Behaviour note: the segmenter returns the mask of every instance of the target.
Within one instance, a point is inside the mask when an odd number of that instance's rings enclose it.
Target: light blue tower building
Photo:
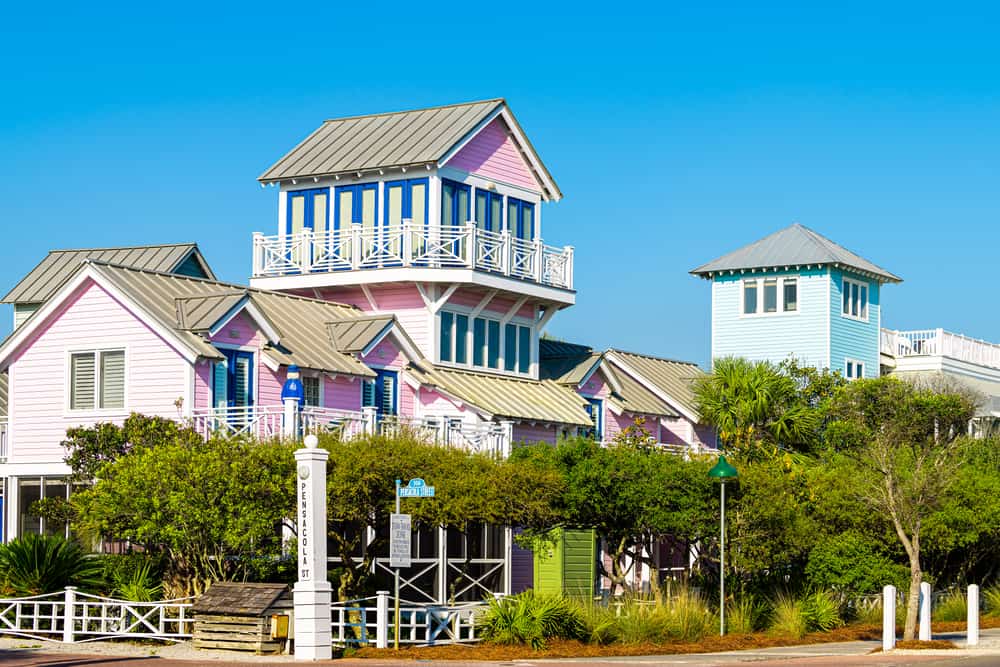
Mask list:
[[[880,371],[881,288],[884,284],[901,282],[901,278],[813,231],[797,223],[694,269],[691,273],[712,282],[712,360],[729,355],[778,363],[791,357],[806,365],[838,371],[849,379],[878,377]]]

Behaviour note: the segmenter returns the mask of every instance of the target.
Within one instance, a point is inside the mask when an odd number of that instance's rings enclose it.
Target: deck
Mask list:
[[[880,352],[895,359],[914,357],[946,357],[976,365],[1000,370],[1000,345],[939,329],[899,331],[881,329]]]

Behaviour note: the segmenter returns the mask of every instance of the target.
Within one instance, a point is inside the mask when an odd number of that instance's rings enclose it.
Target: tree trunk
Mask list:
[[[910,554],[909,560],[911,577],[907,603],[905,623],[904,627],[903,640],[907,641],[915,639],[917,620],[919,608],[920,586],[922,578],[922,571],[920,566],[918,554]]]

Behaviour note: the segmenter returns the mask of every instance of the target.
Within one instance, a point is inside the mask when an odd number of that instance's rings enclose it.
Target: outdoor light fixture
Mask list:
[[[720,505],[721,509],[720,518],[720,636],[725,636],[725,586],[724,582],[725,572],[724,558],[725,548],[725,485],[727,480],[734,480],[738,478],[738,470],[726,461],[725,456],[720,456],[718,461],[709,472],[709,477],[716,481],[720,482]]]

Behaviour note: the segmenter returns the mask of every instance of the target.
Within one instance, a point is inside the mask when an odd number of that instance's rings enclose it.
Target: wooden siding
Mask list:
[[[520,423],[513,426],[513,442],[532,444],[538,442],[545,442],[553,444],[558,440],[558,429],[551,425],[537,424],[533,425]]]
[[[485,127],[447,162],[447,166],[462,170],[488,179],[521,187],[540,193],[541,188],[511,137],[505,122],[500,118],[496,118]]]
[[[14,385],[20,389],[10,395],[10,463],[62,462],[65,453],[60,444],[68,427],[109,421],[120,423],[131,412],[177,418],[176,400],[186,395],[188,362],[149,327],[101,287],[88,281],[46,327],[33,338],[12,364]],[[68,356],[71,351],[122,347],[126,349],[126,406],[120,410],[68,412]]]
[[[829,365],[828,328],[829,307],[828,294],[829,278],[827,268],[798,272],[759,272],[742,276],[736,275],[720,277],[713,281],[712,296],[712,356],[717,359],[726,356],[740,356],[755,360],[767,360],[777,363],[793,356],[803,363],[821,368]],[[742,315],[742,291],[744,278],[783,277],[798,275],[798,308],[797,312],[747,316]],[[782,299],[779,293],[779,308]]]
[[[425,357],[431,358],[434,341],[430,315],[415,285],[372,285],[369,289],[378,307],[378,312],[395,315],[400,325]],[[353,305],[366,312],[374,312],[368,300],[360,288],[353,287],[325,288],[320,292],[323,298],[342,303]]]
[[[16,329],[34,313],[42,304],[38,303],[27,303],[23,304],[14,304],[14,329]]]
[[[878,283],[855,274],[835,269],[831,271],[830,309],[830,370],[839,370],[842,374],[846,373],[845,358],[864,362],[864,377],[869,378],[879,377],[880,330],[879,325],[880,301],[880,291]],[[861,321],[843,316],[842,311],[842,290],[844,277],[868,285],[868,321]]]

